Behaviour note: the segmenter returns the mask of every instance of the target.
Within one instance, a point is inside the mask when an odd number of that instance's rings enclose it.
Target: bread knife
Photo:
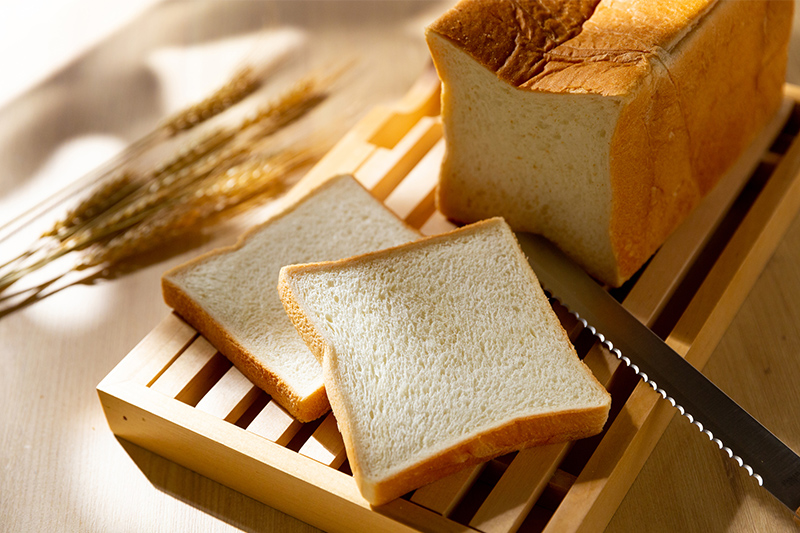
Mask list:
[[[580,267],[543,237],[526,233],[517,233],[517,238],[543,288],[571,312],[614,354],[683,415],[733,460],[800,518],[800,457],[630,313]]]

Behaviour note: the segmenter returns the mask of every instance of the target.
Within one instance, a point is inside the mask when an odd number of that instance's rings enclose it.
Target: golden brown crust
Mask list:
[[[371,504],[376,506],[384,504],[414,489],[432,482],[462,469],[514,451],[535,446],[571,441],[592,436],[601,432],[607,419],[609,406],[531,416],[514,420],[475,436],[392,476],[374,484],[360,483],[359,488]],[[358,468],[358,462],[350,462],[355,474]],[[357,482],[362,478],[356,476]]]
[[[652,57],[668,52],[705,16],[718,0],[686,0],[668,5],[654,2],[604,2],[597,0],[463,0],[429,26],[428,30],[446,37],[503,80],[517,87],[547,92],[591,92],[604,95],[623,94],[639,82]]]
[[[792,2],[752,2],[721,2],[707,16],[707,21],[679,43],[666,65],[655,63],[653,76],[647,78],[643,87],[622,113],[611,146],[611,172],[613,200],[610,232],[619,267],[618,282],[603,280],[617,286],[636,272],[715,185],[780,106],[785,68],[788,28],[766,27],[764,20],[791,20]],[[736,48],[735,54],[720,54],[728,42],[749,43]]]
[[[522,86],[542,72],[547,63],[546,52],[567,41],[579,33],[583,24],[590,16],[599,0],[570,0],[561,2],[542,0],[463,0],[432,24],[429,29],[462,46],[464,50],[503,79],[516,86]]]
[[[683,0],[679,2],[600,2],[582,23],[577,35],[563,42],[547,41],[548,50],[530,51],[526,42],[539,43],[541,34],[521,31],[520,16],[508,15],[512,5],[518,10],[538,2],[490,1],[462,1],[427,29],[447,39],[503,80],[525,91],[592,93],[620,99],[624,104],[613,135],[610,154],[611,216],[608,234],[617,263],[597,266],[587,259],[575,257],[593,276],[614,287],[623,283],[640,268],[712,188],[779,108],[782,94],[793,3],[768,1],[722,2],[715,0]],[[465,191],[447,191],[447,155],[437,197],[444,212],[465,222],[476,218]],[[501,58],[514,58],[510,63],[482,56],[479,49],[481,22],[490,17],[491,39],[506,39]],[[519,53],[538,65],[536,75],[528,76]],[[516,215],[498,209],[490,214]],[[567,11],[576,12],[575,4],[568,4]],[[564,14],[555,17],[560,24]]]
[[[616,279],[602,280],[616,287],[633,275],[655,251],[669,234],[702,198],[695,181],[687,154],[690,150],[689,137],[682,114],[682,105],[668,76],[655,76],[648,79],[649,86],[622,110],[612,141],[610,158],[612,197],[610,224],[610,238],[617,261]]]
[[[554,48],[546,54],[547,63],[543,73],[522,86],[532,90],[554,92],[587,92],[610,96],[627,94],[633,91],[645,77],[651,74],[652,64],[664,60],[672,50],[712,9],[719,0],[683,0],[679,2],[615,2],[601,1],[574,38]]]
[[[199,305],[180,288],[165,277],[162,281],[162,292],[165,302],[198,331],[218,350],[224,355],[254,384],[269,394],[294,417],[301,422],[308,422],[320,417],[330,409],[324,387],[321,387],[305,398],[299,396],[283,381],[267,368],[263,366],[224,329]]]

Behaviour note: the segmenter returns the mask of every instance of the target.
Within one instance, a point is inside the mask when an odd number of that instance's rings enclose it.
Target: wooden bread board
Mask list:
[[[554,302],[556,310],[580,354],[615,399],[606,431],[593,439],[523,450],[463,471],[375,509],[361,497],[352,478],[333,414],[306,425],[297,422],[240,374],[211,344],[177,316],[171,313],[110,372],[97,388],[111,430],[119,436],[306,522],[329,531],[600,531],[606,526],[675,412],[648,385],[642,384]],[[786,99],[780,112],[706,200],[676,232],[633,281],[614,293],[624,305],[696,366],[702,368],[800,208],[800,87],[786,86]],[[430,72],[395,107],[374,109],[311,170],[285,201],[335,174],[352,173],[389,208],[427,235],[455,227],[435,210],[434,196],[439,164],[444,152],[441,123],[438,117],[439,82]]]

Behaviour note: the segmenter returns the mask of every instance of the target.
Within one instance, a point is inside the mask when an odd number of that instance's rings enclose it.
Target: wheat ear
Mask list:
[[[124,248],[125,234],[134,230],[147,233],[141,226],[147,224],[168,228],[179,228],[193,217],[192,210],[200,209],[196,200],[185,207],[178,202],[186,200],[188,192],[208,201],[201,210],[204,220],[211,220],[218,216],[229,216],[260,195],[275,194],[269,190],[276,186],[272,179],[266,179],[263,191],[247,193],[248,188],[230,189],[227,199],[216,199],[217,208],[209,210],[210,192],[203,192],[203,187],[222,187],[213,178],[227,170],[229,177],[264,174],[268,177],[279,171],[286,173],[290,160],[295,167],[299,165],[297,152],[287,155],[287,159],[257,157],[251,161],[250,154],[259,152],[267,142],[269,136],[304,115],[325,99],[333,76],[322,80],[312,77],[302,80],[278,98],[231,129],[218,129],[185,149],[141,179],[120,178],[100,187],[47,234],[55,238],[56,247],[46,251],[44,246],[35,247],[0,268],[16,263],[9,272],[0,276],[0,292],[24,276],[71,252],[85,249],[93,245],[101,251],[106,244],[111,250]],[[126,239],[136,241],[134,231]],[[174,211],[165,216],[165,209]],[[172,222],[166,221],[164,217],[171,217]],[[231,94],[237,93],[231,85]]]
[[[114,264],[143,252],[148,251],[209,224],[234,215],[238,212],[237,208],[256,197],[273,196],[283,189],[286,177],[299,168],[308,164],[314,158],[306,152],[280,154],[246,162],[214,176],[182,202],[178,202],[172,207],[161,209],[158,214],[148,218],[105,243],[101,243],[87,252],[77,268],[82,269],[93,266]]]
[[[259,88],[263,82],[262,78],[256,75],[255,70],[250,66],[245,66],[236,72],[232,78],[210,96],[175,115],[162,124],[161,128],[170,135],[175,135],[181,132],[192,128],[214,116],[219,114],[241,101]]]

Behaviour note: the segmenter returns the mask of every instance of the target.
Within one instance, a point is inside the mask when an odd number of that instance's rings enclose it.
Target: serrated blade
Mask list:
[[[602,342],[666,400],[674,406],[715,443],[788,508],[800,517],[800,457],[643,324],[636,319],[605,290],[545,238],[527,233],[516,233],[520,245],[543,287],[579,318]]]

